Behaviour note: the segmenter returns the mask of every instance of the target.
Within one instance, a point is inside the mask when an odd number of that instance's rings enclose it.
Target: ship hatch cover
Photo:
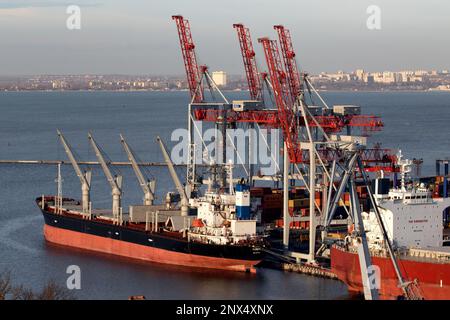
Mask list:
[[[167,226],[165,227],[172,231],[182,231],[185,227],[185,217],[183,216],[172,216],[168,218],[165,225]]]

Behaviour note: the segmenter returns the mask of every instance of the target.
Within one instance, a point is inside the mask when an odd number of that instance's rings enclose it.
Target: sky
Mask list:
[[[432,69],[450,69],[450,1],[446,0],[307,0],[140,0],[0,0],[0,75],[61,74],[140,74],[173,75],[183,74],[184,70],[175,23],[170,17],[174,14],[181,14],[190,20],[191,27],[199,63],[208,65],[211,70],[224,70],[231,74],[244,74],[236,32],[231,25],[240,21],[250,28],[259,65],[265,69],[264,56],[256,38],[264,36],[277,38],[273,25],[282,24],[291,31],[298,64],[302,70],[316,74],[323,71],[331,72],[339,70],[350,71],[360,68],[370,71]],[[81,30],[68,30],[65,23],[69,16],[66,11],[68,5],[78,5],[81,9]],[[370,15],[365,11],[371,5],[377,5],[380,9],[381,30],[369,30],[365,24]]]

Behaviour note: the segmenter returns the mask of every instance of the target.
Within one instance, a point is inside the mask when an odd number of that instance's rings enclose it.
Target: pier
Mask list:
[[[0,160],[0,164],[17,164],[40,165],[59,165],[57,164],[71,165],[70,161],[58,160]],[[138,165],[143,166],[167,166],[166,162],[139,162]],[[107,164],[118,166],[132,166],[131,162],[121,161],[112,161]],[[77,161],[81,165],[100,165],[99,161]],[[174,166],[186,166],[186,164],[174,164]]]

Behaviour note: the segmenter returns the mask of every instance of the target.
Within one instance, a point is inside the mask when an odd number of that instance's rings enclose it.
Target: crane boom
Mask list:
[[[181,199],[181,205],[182,215],[188,215],[188,198],[186,192],[177,175],[173,164],[168,153],[164,144],[161,138],[158,135],[157,140],[159,144],[164,158],[172,178],[175,184],[177,190],[180,195]]]
[[[204,95],[203,88],[201,83],[202,75],[201,71],[198,66],[196,57],[195,48],[190,28],[189,21],[185,19],[180,15],[175,15],[171,18],[176,22],[180,43],[181,49],[185,67],[189,89],[190,89],[191,98],[193,102],[198,103],[202,102],[204,99]]]
[[[275,25],[274,28],[278,34],[281,50],[283,57],[285,69],[287,73],[287,78],[291,95],[291,100],[295,103],[302,90],[301,85],[301,80],[296,61],[296,55],[293,47],[292,40],[290,33],[288,29],[281,25]]]
[[[121,207],[121,198],[122,190],[121,192],[122,182],[122,177],[120,176],[114,177],[111,172],[106,161],[105,160],[102,153],[99,148],[92,135],[89,132],[88,138],[99,162],[110,185],[112,190],[113,203],[112,208],[113,217],[116,219],[119,219]]]
[[[259,101],[263,101],[262,86],[262,82],[256,64],[255,53],[252,42],[249,29],[242,24],[234,24],[233,26],[237,31],[238,37],[240,44],[241,52],[243,59],[248,85],[250,93],[251,99]]]
[[[60,140],[71,163],[77,175],[80,180],[81,184],[85,183],[89,185],[89,184],[77,161],[68,143],[60,130],[57,130],[57,133]]]
[[[262,44],[264,51],[274,95],[278,111],[279,122],[282,129],[284,141],[286,142],[287,149],[289,157],[291,163],[298,163],[302,162],[302,152],[299,139],[298,132],[297,118],[293,110],[293,102],[290,97],[286,73],[283,68],[280,57],[277,42],[268,38],[260,38],[258,41]]]
[[[57,134],[74,169],[80,181],[82,189],[82,209],[84,213],[89,213],[90,191],[91,175],[91,171],[83,172],[80,167],[73,153],[69,144],[60,130],[57,130]]]
[[[130,147],[123,136],[124,135],[120,135],[122,145],[124,149],[127,154],[128,159],[131,163],[133,169],[140,185],[144,193],[144,205],[152,205],[154,200],[155,184],[154,180],[150,181],[146,180],[140,168]]]

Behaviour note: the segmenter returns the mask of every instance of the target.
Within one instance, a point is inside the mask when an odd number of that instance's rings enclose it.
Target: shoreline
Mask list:
[[[75,89],[73,90],[0,90],[0,93],[11,93],[34,92],[40,92],[42,93],[47,92],[51,93],[78,92],[100,92],[123,93],[128,92],[132,93],[139,92],[162,92],[166,93],[183,92],[189,92],[189,90],[130,90],[114,90],[102,89],[98,90],[82,89]],[[332,93],[450,93],[450,90],[354,90],[348,89],[350,90],[317,90],[318,92],[325,93],[329,92]],[[234,92],[238,93],[243,92],[249,92],[246,90],[221,90],[224,92]]]

